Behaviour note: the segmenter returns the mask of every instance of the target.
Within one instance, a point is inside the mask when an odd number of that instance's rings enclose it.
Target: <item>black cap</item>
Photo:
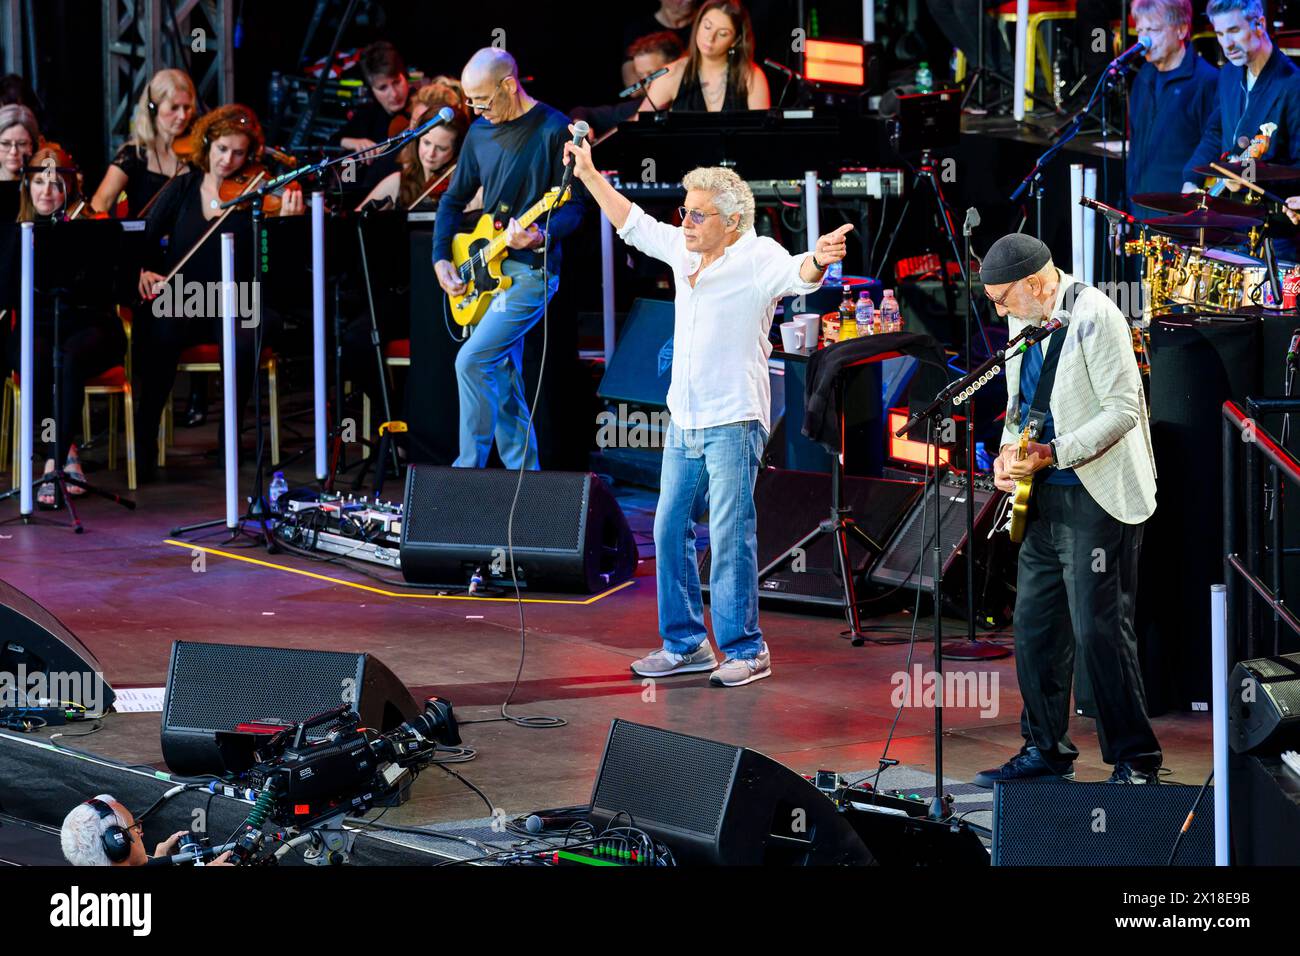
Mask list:
[[[1024,233],[1014,233],[1002,237],[993,244],[983,258],[980,271],[981,282],[986,285],[1001,285],[1011,283],[1036,273],[1051,260],[1050,249],[1040,240]]]

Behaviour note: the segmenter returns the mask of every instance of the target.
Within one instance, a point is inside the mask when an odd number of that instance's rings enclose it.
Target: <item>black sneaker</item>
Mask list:
[[[1114,784],[1159,784],[1159,767],[1151,769],[1139,768],[1122,761],[1117,763],[1114,771],[1106,782]]]
[[[999,768],[980,771],[971,781],[975,786],[991,789],[996,782],[1026,779],[1049,776],[1058,776],[1071,781],[1075,778],[1071,763],[1063,770],[1057,770],[1045,761],[1036,747],[1027,747]]]

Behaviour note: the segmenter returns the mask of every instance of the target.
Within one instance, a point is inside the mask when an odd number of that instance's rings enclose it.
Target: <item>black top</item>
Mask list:
[[[689,48],[692,25],[691,21],[681,28],[672,29],[665,26],[656,19],[654,13],[645,13],[624,22],[623,45],[624,53],[636,40],[648,35],[661,32],[673,32],[680,38],[684,51],[689,52]]]
[[[517,218],[544,195],[549,188],[559,185],[563,170],[563,144],[571,139],[567,116],[539,101],[520,117],[495,125],[480,117],[468,129],[450,185],[440,202],[433,240],[433,260],[450,259],[451,239],[461,228],[461,212],[480,186],[484,189],[483,208],[502,229],[511,217]],[[585,191],[575,179],[571,198],[550,215],[548,269],[555,274],[560,270],[560,240],[578,227],[583,215]],[[509,250],[508,259],[540,266],[542,250]],[[547,227],[545,215],[536,220],[539,227]]]
[[[389,138],[390,125],[397,114],[390,114],[374,99],[355,110],[339,135],[340,142],[343,138],[366,139],[379,143]],[[397,149],[387,155],[362,167],[358,182],[358,188],[368,191],[378,182],[397,169]],[[401,113],[409,119],[409,98],[408,104]]]
[[[129,179],[125,188],[127,200],[127,218],[137,217],[142,208],[170,181],[171,177],[148,169],[147,152],[142,146],[129,142],[120,148],[111,163],[124,172]],[[188,167],[182,166],[177,175],[183,174]]]
[[[676,111],[687,111],[706,112],[707,108],[698,74],[690,80],[684,77],[671,108]],[[723,103],[720,111],[743,111],[749,109],[746,98],[737,94],[733,87],[728,83]]]
[[[173,179],[164,189],[146,216],[146,268],[164,275],[184,256],[212,223],[204,218],[201,185],[204,177],[197,172]],[[186,263],[178,276],[185,282],[219,282],[221,278],[220,234],[226,232],[234,232],[236,251],[236,279],[248,279],[252,273],[252,256],[251,215],[243,206],[228,214],[222,225],[208,237],[198,251]]]

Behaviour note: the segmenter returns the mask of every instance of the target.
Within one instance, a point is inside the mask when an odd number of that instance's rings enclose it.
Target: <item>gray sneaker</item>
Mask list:
[[[765,642],[756,658],[748,659],[729,658],[710,675],[710,684],[716,686],[741,686],[771,676],[771,663],[769,650]]]
[[[631,670],[636,674],[643,677],[661,677],[684,673],[711,671],[717,666],[717,659],[711,646],[707,639],[688,655],[680,655],[662,648],[632,663]]]

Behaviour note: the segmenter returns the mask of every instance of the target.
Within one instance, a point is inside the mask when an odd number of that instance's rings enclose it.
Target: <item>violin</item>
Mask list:
[[[67,221],[82,220],[94,220],[110,218],[109,212],[96,211],[92,206],[89,199],[83,196],[71,209],[67,215]]]
[[[220,202],[226,203],[259,187],[262,181],[267,178],[268,170],[262,163],[253,162],[247,164],[233,176],[224,179],[220,184],[219,193]],[[298,182],[293,182],[276,192],[269,193],[262,198],[262,212],[269,215],[278,215],[282,204],[281,194],[288,191],[302,192]]]

